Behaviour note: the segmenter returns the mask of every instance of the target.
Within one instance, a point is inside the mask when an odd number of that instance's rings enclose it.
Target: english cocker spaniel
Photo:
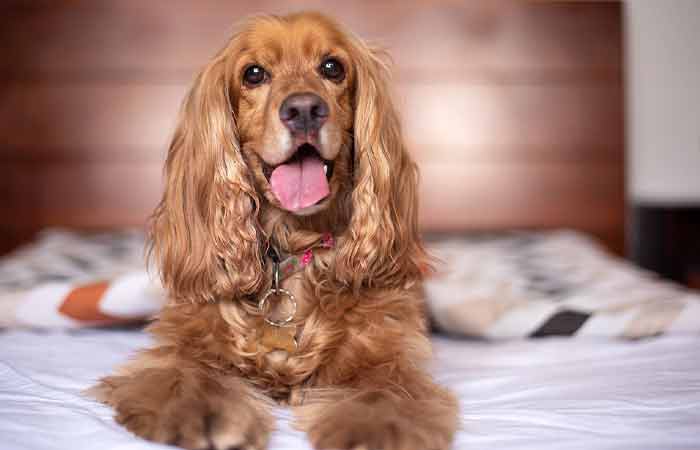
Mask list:
[[[184,101],[167,159],[165,193],[153,216],[150,255],[169,294],[169,302],[149,329],[157,343],[90,390],[91,395],[115,408],[117,422],[143,438],[193,449],[265,449],[274,422],[268,409],[275,401],[291,406],[315,449],[446,449],[456,429],[457,406],[453,395],[434,383],[421,366],[431,352],[423,314],[422,277],[429,263],[417,229],[417,169],[403,145],[398,118],[389,96],[388,71],[381,55],[328,18],[314,12],[252,18],[201,71]]]

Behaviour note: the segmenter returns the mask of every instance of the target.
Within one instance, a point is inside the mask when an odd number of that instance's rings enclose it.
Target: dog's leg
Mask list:
[[[313,445],[317,449],[443,450],[449,448],[457,426],[457,402],[450,393],[432,382],[428,376],[415,369],[404,369],[399,373],[387,374],[378,369],[359,374],[351,389],[325,389],[308,392],[304,405],[296,409],[300,427],[306,430]]]
[[[266,401],[240,379],[234,376],[225,376],[173,356],[166,357],[156,349],[145,353],[117,375],[105,377],[86,393],[111,406],[116,410],[116,420],[138,436],[161,443],[176,445],[189,449],[203,449],[226,450],[234,448],[259,450],[265,448],[272,428],[272,418],[266,408]],[[157,352],[162,355],[154,357]]]

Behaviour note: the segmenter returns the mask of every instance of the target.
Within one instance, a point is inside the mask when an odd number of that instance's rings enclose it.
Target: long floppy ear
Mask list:
[[[356,289],[362,286],[399,287],[419,278],[423,269],[428,266],[428,259],[419,237],[417,217],[417,194],[418,172],[404,145],[398,116],[390,98],[388,66],[381,60],[379,52],[372,50],[356,38],[353,45],[356,71],[354,133],[354,189],[352,195],[352,218],[346,235],[338,250],[336,266],[336,275],[340,280]]]
[[[178,124],[170,146],[165,169],[166,182],[164,195],[152,218],[150,256],[158,269],[172,301],[202,302],[245,295],[256,291],[260,285],[263,273],[256,228],[258,205],[257,193],[248,177],[248,169],[240,151],[229,86],[233,75],[227,62],[235,44],[235,38],[201,71],[183,103]]]

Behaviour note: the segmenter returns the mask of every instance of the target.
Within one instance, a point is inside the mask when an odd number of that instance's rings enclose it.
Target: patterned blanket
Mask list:
[[[433,329],[455,335],[495,339],[559,335],[637,338],[665,333],[700,333],[700,295],[659,278],[607,253],[601,246],[587,236],[569,231],[550,232],[517,232],[494,236],[475,236],[431,242],[428,249],[441,260],[437,272],[425,285]],[[88,235],[58,230],[46,230],[37,240],[0,260],[0,327],[63,328],[119,325],[142,322],[153,316],[165,301],[165,295],[157,279],[146,271],[143,260],[144,235],[134,230]]]

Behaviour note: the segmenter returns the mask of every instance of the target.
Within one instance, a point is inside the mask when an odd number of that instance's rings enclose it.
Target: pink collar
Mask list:
[[[278,270],[279,276],[278,280],[282,280],[297,272],[302,270],[312,262],[314,257],[314,249],[329,249],[335,247],[335,238],[329,233],[324,233],[319,242],[306,249],[300,253],[291,255],[283,259],[278,258],[279,253],[271,245],[268,254],[272,260],[274,265],[273,271]]]

